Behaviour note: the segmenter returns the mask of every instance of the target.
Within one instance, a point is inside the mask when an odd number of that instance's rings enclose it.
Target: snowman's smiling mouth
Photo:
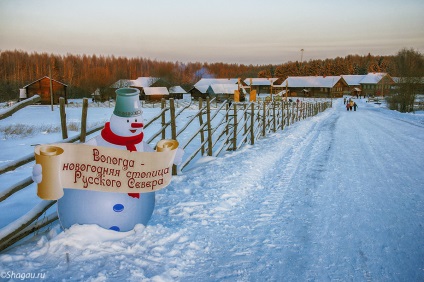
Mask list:
[[[135,133],[136,131],[136,129],[130,129],[130,132]]]

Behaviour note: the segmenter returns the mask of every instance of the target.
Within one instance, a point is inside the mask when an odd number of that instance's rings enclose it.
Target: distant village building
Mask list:
[[[29,84],[22,87],[20,91],[20,100],[31,97],[35,95],[39,95],[41,99],[40,100],[40,104],[51,104],[50,79],[47,75]],[[59,98],[62,97],[65,99],[65,103],[67,103],[67,85],[63,83],[53,79],[51,79],[53,99],[53,104],[59,104]]]
[[[350,94],[356,96],[383,96],[387,95],[391,93],[393,88],[396,83],[392,77],[386,73],[369,73],[366,75],[342,75],[348,84]]]
[[[234,100],[234,91],[240,90],[238,84],[212,84],[208,86],[207,92],[212,98],[215,97],[217,98],[217,101],[232,100]]]
[[[181,86],[172,86],[174,87],[170,87],[168,91],[169,91],[169,98],[179,99],[183,99],[184,94],[187,94],[187,90],[186,92]]]
[[[345,91],[348,91],[348,85],[346,81],[340,76],[301,76],[297,77],[289,77],[280,84],[281,88],[287,87],[291,94],[291,96],[310,97],[320,97],[333,98],[342,97]]]
[[[392,87],[395,83],[391,76],[386,73],[368,73],[360,82],[363,95],[376,96],[383,96],[387,95],[391,93],[391,89]]]
[[[146,97],[146,94],[144,90],[147,87],[170,87],[170,86],[167,82],[160,78],[154,77],[138,77],[138,78],[134,80],[126,79],[121,79],[116,82],[109,87],[112,91],[112,92],[116,91],[116,89],[125,87],[129,87],[136,88],[140,90],[140,99],[143,100],[150,99],[153,97]],[[115,98],[115,94],[110,92],[109,96]],[[167,98],[168,98],[169,93],[168,91]]]
[[[247,78],[242,82],[250,88],[250,91],[255,90],[258,95],[261,94],[267,94],[279,92],[275,90],[277,89],[273,89],[274,84],[279,81],[280,81],[281,84],[281,79],[277,78]]]
[[[240,79],[236,78],[222,79],[210,78],[201,78],[193,87],[193,88],[189,90],[189,92],[192,96],[193,98],[197,100],[201,97],[203,99],[207,99],[205,98],[211,95],[208,91],[209,87],[210,86],[214,84],[221,84],[226,85],[224,84],[237,85]]]
[[[360,96],[365,94],[362,94],[362,87],[360,83],[365,77],[367,75],[342,75],[343,79],[344,78],[348,85],[348,89],[349,93],[345,93],[347,94],[355,96]]]
[[[169,99],[169,93],[167,88],[165,87],[145,87],[143,88],[144,94],[144,100],[147,101],[160,101],[162,98]]]

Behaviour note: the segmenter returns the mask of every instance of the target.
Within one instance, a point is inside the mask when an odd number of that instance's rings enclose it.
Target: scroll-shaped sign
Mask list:
[[[178,144],[177,140],[161,140],[157,145],[157,152],[142,152],[123,150],[109,147],[62,143],[47,145],[40,145],[35,148],[35,157],[36,163],[42,165],[42,180],[38,185],[37,195],[42,199],[51,200],[56,200],[64,196],[63,188],[82,189],[109,192],[136,193],[152,192],[166,187],[170,182],[172,175],[172,166]]]

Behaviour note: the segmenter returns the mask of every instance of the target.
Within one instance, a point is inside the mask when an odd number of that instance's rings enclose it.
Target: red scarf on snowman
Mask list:
[[[137,151],[136,146],[138,144],[142,141],[144,136],[143,132],[137,135],[128,137],[122,136],[117,135],[111,131],[110,126],[110,122],[107,122],[101,132],[101,135],[104,140],[110,143],[115,145],[126,146],[127,150],[131,152],[133,151]],[[137,193],[128,193],[128,195],[134,198],[139,198],[141,194]]]

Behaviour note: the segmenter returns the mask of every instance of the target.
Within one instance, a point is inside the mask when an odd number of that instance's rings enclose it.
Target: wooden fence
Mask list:
[[[208,98],[205,102],[200,98],[198,108],[194,114],[190,111],[190,118],[185,123],[182,118],[184,111],[193,107],[190,102],[177,111],[173,98],[168,101],[161,100],[161,111],[144,125],[144,130],[156,123],[157,130],[145,141],[153,146],[161,139],[175,139],[179,141],[180,145],[186,152],[182,163],[178,168],[181,172],[188,169],[193,162],[204,156],[220,156],[227,151],[236,151],[245,144],[254,145],[257,139],[267,136],[267,134],[281,130],[300,120],[316,115],[332,106],[332,101],[307,102],[267,101],[256,103],[232,103],[226,102],[219,104],[215,101]],[[58,219],[56,211],[46,216],[46,212],[56,201],[42,201],[25,215],[0,230],[0,252],[28,235],[44,228]],[[87,130],[85,124],[81,127],[81,134],[67,139],[65,104],[60,102],[61,112],[62,135],[64,139],[57,142],[85,142],[86,136],[102,129],[103,125]],[[0,202],[7,200],[10,196],[32,184],[33,180],[29,177],[14,184],[0,192]],[[34,160],[34,155],[32,154],[0,167],[0,175]],[[84,100],[81,120],[85,123],[87,113],[88,103]],[[177,169],[174,165],[173,174],[177,174]]]

